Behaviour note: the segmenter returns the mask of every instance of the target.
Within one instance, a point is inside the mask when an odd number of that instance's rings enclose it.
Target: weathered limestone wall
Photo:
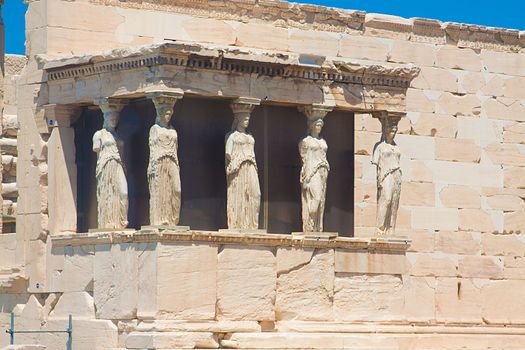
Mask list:
[[[99,234],[54,237],[48,254],[48,293],[31,295],[11,295],[13,301],[5,307],[15,310],[17,327],[40,329],[63,329],[69,312],[74,315],[74,341],[76,349],[169,349],[182,347],[199,348],[253,348],[384,349],[455,349],[458,345],[478,349],[522,349],[525,345],[525,335],[521,327],[525,309],[521,300],[522,282],[490,279],[505,276],[511,269],[503,269],[497,276],[497,268],[489,263],[480,268],[473,256],[463,255],[459,273],[446,261],[416,261],[403,253],[403,242],[375,243],[360,239],[341,239],[330,242],[292,241],[288,235],[277,235],[267,238],[199,232],[157,234],[144,231],[133,234]],[[43,343],[50,349],[60,349],[65,343],[64,337],[44,335],[18,335],[19,343]],[[499,296],[505,291],[505,303]]]
[[[29,54],[67,55],[169,40],[193,41],[314,54],[323,56],[397,63],[414,63],[422,68],[422,72],[409,89],[407,99],[408,116],[401,122],[398,142],[403,152],[404,187],[399,222],[401,229],[491,232],[515,232],[525,225],[522,197],[525,151],[524,121],[525,53],[522,47],[525,41],[517,31],[501,31],[496,34],[486,30],[450,24],[443,28],[438,22],[404,19],[345,11],[346,17],[337,12],[314,6],[302,6],[302,12],[319,13],[315,18],[301,25],[297,14],[287,19],[281,14],[298,8],[286,3],[259,2],[253,11],[253,3],[217,2],[213,14],[173,0],[171,6],[113,1],[106,2],[112,6],[101,6],[98,1],[74,2],[43,0],[31,2],[28,15]],[[368,235],[374,225],[375,177],[369,154],[379,138],[379,123],[366,114],[356,119],[356,217],[357,235]],[[343,30],[340,21],[344,20],[355,25]],[[44,23],[36,23],[36,18],[45,18]]]
[[[393,342],[403,349],[416,336],[418,348],[453,349],[459,342],[479,347],[525,348],[519,328],[525,325],[525,305],[520,294],[525,286],[525,241],[520,233],[525,229],[525,67],[524,36],[517,32],[456,25],[424,20],[410,20],[352,12],[339,12],[311,6],[300,8],[272,1],[244,2],[215,2],[213,14],[193,3],[174,0],[170,6],[147,3],[107,1],[112,6],[99,5],[100,1],[72,1],[44,0],[30,2],[27,18],[29,62],[17,90],[19,130],[17,175],[19,192],[15,261],[25,266],[30,298],[23,283],[0,296],[9,300],[2,309],[2,321],[12,309],[38,326],[54,309],[59,320],[46,326],[61,327],[72,305],[81,305],[74,313],[88,319],[78,328],[97,329],[95,341],[110,347],[140,348],[158,346],[166,335],[155,333],[161,329],[184,338],[185,343],[249,347],[313,346],[324,347],[333,338],[333,347],[363,347],[363,341]],[[66,55],[159,42],[166,39],[243,46],[373,62],[412,63],[422,68],[407,93],[407,115],[400,123],[397,141],[402,151],[403,187],[397,234],[411,237],[413,244],[401,261],[385,259],[369,264],[370,256],[348,269],[344,253],[335,249],[294,251],[286,263],[286,248],[222,247],[212,244],[183,245],[157,244],[158,251],[146,251],[145,243],[124,243],[54,251],[47,236],[47,130],[41,111],[35,107],[48,101],[37,54]],[[380,139],[380,124],[364,113],[355,119],[355,237],[370,237],[375,227],[375,170],[370,163],[373,146]],[[210,332],[210,325],[191,326],[170,323],[141,330],[156,334],[137,334],[136,318],[146,319],[151,317],[193,320],[245,321],[249,323],[225,323]],[[355,335],[364,321],[370,321],[392,335]],[[418,336],[406,334],[409,323],[427,327]],[[482,341],[472,326],[483,326]],[[153,265],[157,272],[141,274]],[[275,327],[280,331],[254,334]],[[326,336],[327,327],[339,334]],[[389,270],[401,263],[403,270]],[[116,327],[109,319],[122,321]],[[142,277],[151,279],[138,285]]]
[[[17,80],[26,64],[27,60],[25,56],[15,55],[5,55],[5,62],[4,97],[4,107],[2,119],[2,131],[0,139],[0,147],[2,154],[3,179],[2,183],[3,209],[4,215],[16,215],[18,192],[16,181],[17,155],[18,155],[17,146],[18,123],[16,89],[17,91]]]
[[[4,72],[4,28],[2,13],[3,0],[0,0],[0,116],[4,115],[3,114],[4,102]],[[3,218],[1,223],[0,221],[0,232],[4,231],[3,230]],[[3,206],[2,207],[2,214],[4,213]],[[2,200],[3,203],[3,197]],[[2,181],[3,183],[3,178]],[[1,198],[1,193],[0,196]]]

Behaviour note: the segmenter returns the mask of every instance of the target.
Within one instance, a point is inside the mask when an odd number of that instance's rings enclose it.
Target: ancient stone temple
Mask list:
[[[0,234],[0,346],[8,346],[11,314],[15,331],[38,330],[43,333],[14,333],[14,344],[34,344],[36,349],[66,349],[68,334],[51,332],[66,329],[72,315],[72,349],[178,349],[182,348],[299,349],[525,349],[525,203],[525,34],[517,31],[417,18],[409,19],[272,0],[135,0],[29,0],[26,18],[27,58],[6,59],[6,70],[1,147],[4,170],[4,216],[16,216],[16,229]]]

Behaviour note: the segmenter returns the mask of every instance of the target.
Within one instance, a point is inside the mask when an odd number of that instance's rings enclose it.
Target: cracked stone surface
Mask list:
[[[276,316],[277,320],[332,320],[332,311],[334,291],[334,251],[321,249],[313,251],[309,250],[294,252],[288,249],[279,249],[277,253],[277,260],[279,261],[280,271],[277,281]]]
[[[215,318],[217,262],[217,245],[194,245],[190,243],[181,243],[176,245],[162,244],[158,251],[157,295],[158,301],[158,312],[160,317],[165,318],[185,319],[192,320],[196,319],[203,320]]]
[[[404,319],[404,297],[403,282],[400,275],[394,275],[338,274],[335,278],[335,287],[334,304],[335,316],[337,320],[348,321],[395,321]]]
[[[112,319],[131,319],[135,318],[137,310],[138,286],[138,262],[136,249],[138,244],[128,243],[122,243],[113,245],[105,244],[95,246],[94,277],[94,296],[97,318]]]
[[[218,254],[217,287],[217,320],[247,320],[270,321],[275,319],[274,307],[276,291],[276,259],[272,249],[261,247],[227,246]]]

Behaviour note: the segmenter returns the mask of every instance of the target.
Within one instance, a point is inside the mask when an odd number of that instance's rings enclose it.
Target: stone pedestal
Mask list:
[[[242,234],[248,234],[246,235],[253,234],[267,234],[267,230],[263,229],[221,229],[217,232],[221,233],[225,233]]]
[[[292,232],[292,237],[296,239],[315,240],[327,240],[334,239],[338,237],[338,233],[336,232]]]
[[[182,232],[189,231],[190,227],[189,226],[169,225],[144,225],[146,226],[141,226],[141,230],[146,231],[163,231]]]

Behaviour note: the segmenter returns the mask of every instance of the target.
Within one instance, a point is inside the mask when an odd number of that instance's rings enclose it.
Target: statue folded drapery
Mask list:
[[[383,133],[381,141],[374,147],[372,163],[376,165],[377,169],[377,234],[382,235],[389,235],[395,233],[396,222],[399,205],[402,177],[400,160],[401,154],[400,149],[394,141],[394,138],[397,132],[397,126],[394,121],[387,118],[382,119],[383,129]]]
[[[226,138],[225,153],[227,184],[227,207],[228,229],[246,229],[253,230],[258,229],[261,193],[260,189],[254,148],[255,144],[255,139],[245,131],[249,124],[249,114],[236,115],[231,134],[230,132]]]
[[[309,135],[302,139],[299,144],[299,151],[302,162],[302,167],[300,175],[301,191],[303,232],[323,232],[323,222],[329,166],[326,155],[328,147],[326,141],[320,137],[320,133],[323,126],[323,120],[320,119],[309,122]]]
[[[170,129],[157,125],[153,125],[150,130],[149,136],[150,156],[148,168],[147,172],[148,176],[150,196],[150,224],[158,226],[163,225],[177,225],[179,222],[181,203],[181,186],[180,173],[177,152],[177,133],[174,129]]]
[[[128,223],[128,192],[127,183],[122,160],[120,141],[115,130],[118,120],[118,114],[120,110],[116,111],[108,110],[101,106],[104,113],[104,128],[96,132],[93,137],[93,151],[97,153],[96,175],[97,185],[98,221],[98,229],[122,229],[127,227]]]
[[[178,144],[178,136],[176,130],[171,127],[169,123],[173,114],[173,109],[175,102],[174,98],[156,96],[153,100],[155,104],[157,112],[156,123],[150,128],[149,139],[150,157],[147,171],[150,195],[150,224],[156,226],[173,226],[178,225],[180,216],[181,200],[181,186],[179,162],[177,154]]]

